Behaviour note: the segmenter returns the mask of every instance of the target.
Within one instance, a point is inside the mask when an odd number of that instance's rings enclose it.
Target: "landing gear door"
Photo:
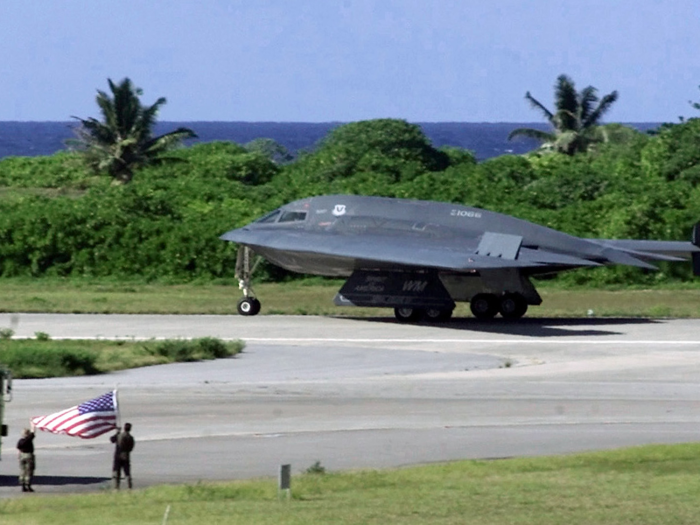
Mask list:
[[[372,307],[411,308],[448,310],[454,308],[455,304],[436,273],[432,272],[365,271],[357,269],[343,286],[334,299],[335,304],[339,306],[351,306]]]

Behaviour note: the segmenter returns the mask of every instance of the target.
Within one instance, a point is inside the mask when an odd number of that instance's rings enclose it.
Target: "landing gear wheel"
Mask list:
[[[419,309],[411,308],[395,308],[394,311],[396,319],[401,322],[415,322],[420,320],[423,315],[423,311]]]
[[[240,246],[237,253],[237,257],[235,274],[239,281],[239,288],[243,291],[244,297],[237,302],[237,310],[240,315],[247,316],[252,316],[256,315],[260,312],[261,306],[260,302],[255,297],[250,283],[251,277],[261,260],[258,256],[253,264],[250,259],[255,255],[247,246]]]
[[[247,316],[253,316],[258,314],[261,308],[261,303],[255,298],[249,297],[245,297],[238,301],[237,310],[240,315]]]
[[[499,310],[503,318],[510,319],[519,319],[525,314],[528,308],[528,305],[525,298],[521,295],[516,293],[507,293],[502,296],[499,306]]]
[[[499,312],[499,305],[497,297],[492,294],[480,293],[471,298],[470,305],[471,311],[476,318],[481,319],[491,319]]]
[[[425,319],[431,322],[441,322],[449,320],[452,316],[453,312],[453,309],[434,309],[426,309],[424,313]]]

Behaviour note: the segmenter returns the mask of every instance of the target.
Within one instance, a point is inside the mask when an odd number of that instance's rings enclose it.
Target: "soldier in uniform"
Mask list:
[[[130,466],[130,454],[134,447],[135,443],[133,436],[130,433],[131,427],[131,423],[125,423],[123,431],[118,426],[117,433],[110,438],[111,442],[115,444],[115,451],[114,455],[112,479],[114,488],[119,489],[120,483],[121,471],[123,470],[129,489],[132,489],[132,480]]]
[[[32,488],[32,483],[36,464],[34,452],[34,446],[33,441],[35,437],[34,430],[34,425],[32,424],[31,429],[25,428],[22,435],[17,444],[20,472],[19,481],[23,492],[35,492]]]

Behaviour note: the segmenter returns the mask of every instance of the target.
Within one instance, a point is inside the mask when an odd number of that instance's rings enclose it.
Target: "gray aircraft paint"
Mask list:
[[[504,214],[456,204],[426,201],[345,195],[331,195],[305,198],[285,205],[257,221],[222,235],[221,239],[246,247],[277,265],[294,272],[346,278],[356,272],[381,272],[385,276],[399,272],[432,272],[438,275],[454,300],[469,301],[480,292],[496,297],[511,293],[524,297],[528,304],[538,304],[541,300],[529,281],[531,275],[554,273],[579,267],[621,264],[653,270],[655,261],[681,261],[691,255],[697,260],[700,250],[693,242],[671,241],[584,239]],[[394,301],[376,301],[385,306],[400,307],[406,299]]]

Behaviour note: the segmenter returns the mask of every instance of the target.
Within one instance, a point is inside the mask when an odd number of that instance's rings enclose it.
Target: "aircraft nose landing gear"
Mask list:
[[[235,276],[239,279],[239,288],[243,291],[244,297],[239,300],[237,304],[237,310],[240,315],[249,316],[257,315],[261,309],[261,303],[255,296],[250,283],[252,274],[257,267],[261,259],[259,256],[251,267],[250,260],[253,253],[247,246],[242,246],[238,248]]]
[[[248,316],[252,316],[258,314],[261,308],[261,304],[259,300],[253,297],[244,297],[238,301],[237,306],[237,310],[240,315]]]

